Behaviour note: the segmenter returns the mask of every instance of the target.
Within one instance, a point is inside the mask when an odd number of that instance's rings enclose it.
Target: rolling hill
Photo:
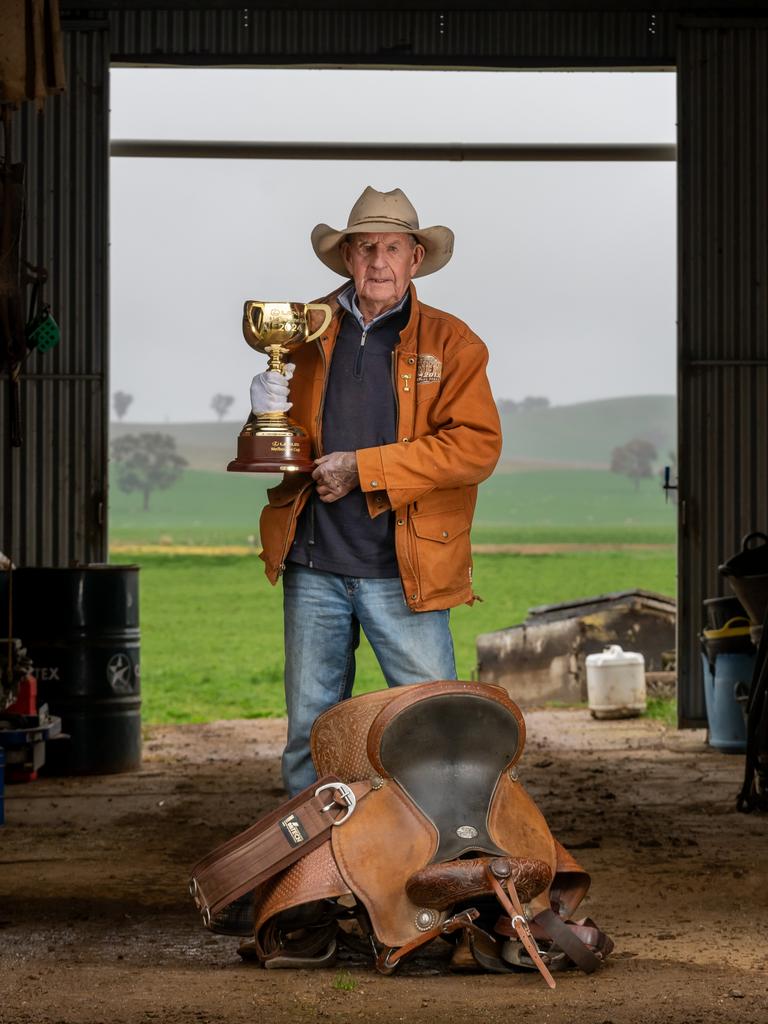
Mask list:
[[[675,447],[675,397],[667,395],[621,397],[503,415],[504,445],[501,469],[529,468],[608,468],[612,449],[636,437],[652,441],[658,450],[660,462],[666,461],[668,452]],[[235,454],[236,440],[241,424],[233,421],[219,422],[165,423],[113,422],[110,427],[112,439],[129,433],[160,432],[174,436],[179,452],[187,459],[191,469],[223,471]]]
[[[543,466],[577,466],[587,468],[605,468],[609,467],[612,450],[634,438],[642,438],[656,445],[660,461],[665,461],[676,443],[676,402],[673,395],[629,396],[554,407],[522,413],[511,413],[503,416],[504,447],[502,456],[505,462],[533,462]]]

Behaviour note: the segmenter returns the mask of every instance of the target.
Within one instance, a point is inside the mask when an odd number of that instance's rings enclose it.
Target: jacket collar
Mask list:
[[[399,347],[401,351],[416,352],[418,340],[418,327],[420,316],[420,304],[417,297],[416,289],[412,281],[410,287],[410,293],[411,303],[409,320],[403,330],[401,331]]]

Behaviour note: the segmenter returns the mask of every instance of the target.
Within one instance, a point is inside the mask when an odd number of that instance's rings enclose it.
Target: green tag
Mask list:
[[[28,348],[36,348],[39,352],[44,353],[55,347],[61,341],[61,331],[53,316],[49,313],[44,313],[29,324],[26,331]]]

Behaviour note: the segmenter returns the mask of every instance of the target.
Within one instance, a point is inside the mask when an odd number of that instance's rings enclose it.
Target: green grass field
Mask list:
[[[481,486],[472,537],[476,543],[673,543],[675,534],[675,507],[665,502],[657,479],[642,480],[637,491],[630,480],[602,470],[569,469],[498,472]],[[168,490],[153,492],[149,511],[142,511],[140,494],[126,495],[114,486],[110,493],[110,539],[112,543],[241,545],[258,542],[258,517],[266,498],[266,489],[278,479],[257,475],[186,470],[181,480]]]
[[[263,575],[261,561],[255,556],[202,556],[150,554],[141,556],[142,681],[145,723],[205,721],[222,718],[283,715],[281,589],[271,587]],[[475,635],[521,622],[530,606],[638,586],[673,595],[675,591],[675,555],[672,551],[590,552],[561,555],[479,555],[475,561],[476,592],[484,599],[470,608],[463,605],[451,614],[460,677],[470,678],[475,666]],[[371,650],[363,643],[358,658],[357,692],[381,687],[383,682]],[[112,558],[117,562],[134,561],[127,552]]]
[[[140,495],[111,491],[110,530],[114,561],[138,561],[141,565],[142,678],[145,721],[152,723],[206,721],[214,718],[270,716],[283,714],[281,589],[268,585],[256,554],[209,555],[155,552],[134,557],[125,545],[224,546],[258,546],[258,516],[272,478],[189,469],[173,488],[153,494],[149,512],[142,512]],[[566,469],[499,472],[481,487],[473,534],[475,544],[613,544],[646,543],[666,546],[650,550],[580,551],[563,554],[481,554],[475,558],[475,589],[484,601],[454,610],[452,621],[460,677],[470,678],[475,668],[475,635],[521,622],[531,606],[635,587],[675,594],[675,507],[665,503],[657,480],[644,480],[636,491],[631,481],[600,470]],[[384,685],[372,653],[364,641],[358,656],[358,691]]]

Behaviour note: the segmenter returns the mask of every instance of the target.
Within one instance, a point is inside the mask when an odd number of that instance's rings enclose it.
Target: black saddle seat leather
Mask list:
[[[468,688],[462,693],[439,694],[406,706],[385,727],[379,745],[378,758],[387,775],[395,779],[435,826],[439,834],[439,843],[433,862],[452,860],[472,851],[497,855],[511,852],[499,849],[488,833],[488,809],[499,775],[519,757],[524,736],[517,716],[506,703],[489,696],[478,687],[477,693]]]

